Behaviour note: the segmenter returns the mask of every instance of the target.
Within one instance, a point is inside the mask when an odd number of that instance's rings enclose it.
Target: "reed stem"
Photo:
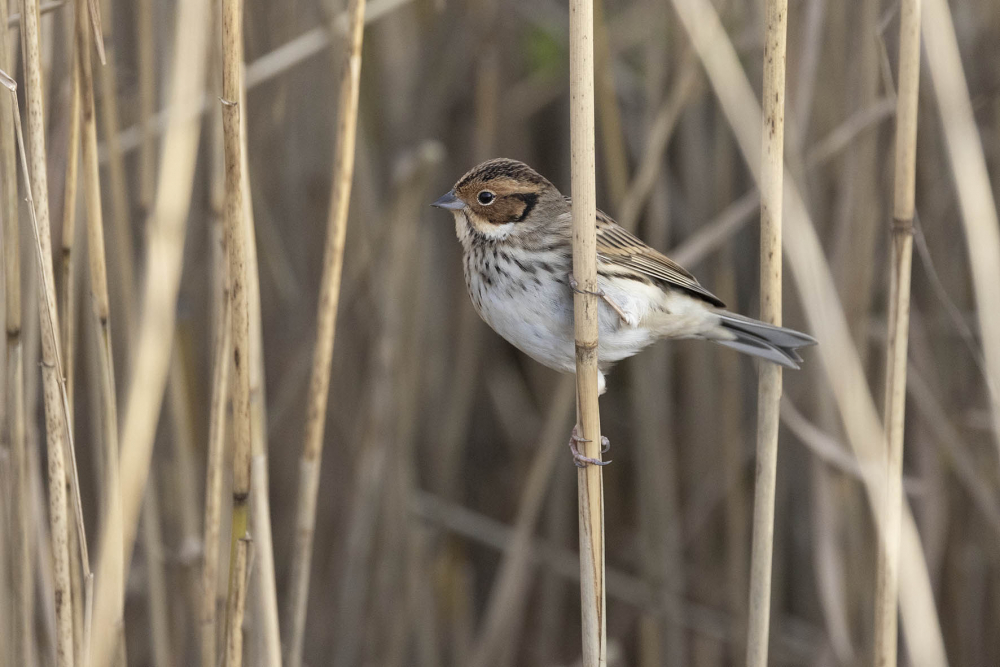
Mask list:
[[[317,317],[317,335],[307,399],[307,415],[299,472],[298,496],[295,515],[295,536],[292,558],[292,568],[286,626],[288,631],[287,667],[301,667],[302,656],[320,468],[329,390],[330,370],[334,346],[350,195],[353,178],[360,82],[361,54],[364,28],[365,0],[351,0],[348,7],[349,26],[344,63],[340,75],[332,190]]]
[[[40,43],[38,6],[36,0],[21,0],[21,42],[26,84],[25,89],[30,160],[30,179],[25,182],[35,223],[37,257],[41,288],[38,292],[42,358],[43,393],[48,457],[49,491],[49,511],[53,556],[54,592],[56,619],[56,667],[71,667],[74,663],[72,594],[70,585],[69,538],[66,478],[66,462],[68,426],[59,347],[59,326],[52,255],[45,142],[45,118],[43,106],[42,63]]]
[[[76,218],[79,164],[80,132],[80,91],[79,68],[77,64],[76,30],[74,21],[71,28],[72,51],[70,76],[72,81],[70,96],[69,124],[66,157],[63,205],[62,232],[59,278],[59,289],[61,321],[61,341],[63,356],[63,371],[67,387],[68,414],[73,416],[75,365],[75,326],[77,310],[77,291],[75,281],[75,268],[76,232]]]
[[[112,621],[118,633],[116,652],[120,663],[124,646],[124,596],[123,547],[121,533],[121,506],[117,421],[117,404],[111,334],[100,176],[97,148],[97,134],[93,76],[91,61],[91,34],[85,2],[78,0],[76,28],[77,73],[80,98],[82,159],[87,215],[87,230],[90,285],[97,330],[97,339],[103,451],[103,484],[106,521],[117,530],[116,542],[102,558],[108,558],[112,568],[109,573],[117,607]]]
[[[900,37],[895,148],[895,176],[890,287],[888,310],[888,343],[886,353],[886,377],[884,411],[887,450],[885,462],[882,507],[883,519],[878,542],[875,599],[875,664],[880,667],[897,665],[899,566],[902,512],[902,475],[910,298],[916,163],[916,148],[920,57],[921,0],[903,0],[900,15]]]
[[[582,449],[586,456],[599,459],[601,455],[601,434],[598,398],[598,325],[599,307],[597,274],[594,97],[594,0],[570,0],[570,100],[571,178],[573,233],[573,273],[580,290],[574,294],[574,321],[579,432],[584,440]],[[588,465],[578,471],[578,491],[583,659],[584,667],[603,667],[607,662],[603,503],[603,478],[601,466]]]
[[[226,643],[225,666],[238,667],[242,664],[243,644],[242,626],[247,582],[246,574],[251,473],[251,424],[249,386],[249,337],[247,235],[244,216],[242,136],[240,129],[241,117],[243,0],[224,0],[222,7],[222,110],[226,191],[225,219],[226,241],[230,282],[229,299],[232,316],[233,394],[233,476],[229,582],[226,613]]]
[[[135,298],[135,272],[133,256],[133,242],[124,154],[119,147],[119,122],[116,57],[116,41],[113,33],[114,23],[111,0],[87,0],[90,4],[90,16],[100,15],[102,20],[99,26],[95,23],[95,30],[99,27],[103,30],[103,37],[98,33],[94,33],[102,66],[98,70],[98,84],[101,96],[101,124],[107,146],[108,192],[110,196],[110,240],[113,265],[117,270],[114,285],[116,299],[121,302],[116,304],[116,318],[121,329],[119,339],[124,343],[126,352],[131,350],[133,329],[135,319],[133,312],[138,305]],[[154,47],[152,41],[139,37],[138,48],[141,54]],[[146,150],[144,145],[143,172],[146,167]],[[100,1],[100,14],[96,11]],[[105,54],[105,40],[108,46]]]
[[[30,531],[31,527],[30,508],[31,481],[25,430],[24,351],[22,332],[20,232],[19,226],[15,138],[12,98],[0,90],[0,217],[3,227],[3,239],[6,351],[6,402],[4,432],[0,437],[6,438],[11,450],[12,487],[12,529],[10,538],[12,599],[10,606],[13,622],[10,635],[12,643],[10,654],[11,664],[32,667],[34,663],[34,629],[33,564],[31,556]],[[0,30],[0,70],[11,71],[12,59],[8,30]],[[7,16],[9,12],[7,0],[0,0],[0,16]]]
[[[200,593],[200,643],[202,667],[216,667],[218,658],[217,598],[223,481],[223,459],[226,439],[227,405],[230,387],[231,336],[232,332],[224,222],[226,196],[221,114],[212,118],[210,145],[210,227],[211,257],[213,274],[211,299],[213,347],[212,361],[213,367],[209,419],[206,472],[203,554]]]
[[[762,146],[760,187],[761,199],[760,267],[761,320],[780,326],[782,319],[782,235],[784,116],[787,15],[787,0],[767,0],[765,13],[766,28],[764,53]],[[757,454],[751,559],[748,625],[746,662],[749,667],[765,667],[767,662],[769,631],[775,495],[778,448],[779,415],[782,389],[782,368],[775,364],[763,363],[759,365],[758,395]]]

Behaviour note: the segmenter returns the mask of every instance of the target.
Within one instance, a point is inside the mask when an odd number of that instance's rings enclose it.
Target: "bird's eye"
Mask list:
[[[497,196],[492,192],[488,190],[483,190],[478,194],[477,199],[480,204],[484,206],[488,206],[494,202]]]

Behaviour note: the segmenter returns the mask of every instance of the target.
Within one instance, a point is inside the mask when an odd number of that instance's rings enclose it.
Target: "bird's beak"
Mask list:
[[[451,210],[460,210],[466,206],[455,194],[454,190],[450,190],[445,194],[431,204],[431,206]]]

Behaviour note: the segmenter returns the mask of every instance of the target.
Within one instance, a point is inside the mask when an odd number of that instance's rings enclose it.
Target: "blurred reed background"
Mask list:
[[[574,469],[565,445],[573,420],[573,383],[523,357],[479,322],[465,292],[451,217],[427,206],[468,168],[491,155],[523,159],[569,192],[568,21],[565,3],[546,0],[371,0],[367,5],[353,181],[301,647],[294,647],[293,558],[319,295],[351,9],[338,2],[245,0],[244,207],[252,223],[248,283],[250,424],[254,442],[244,664],[327,665],[573,665],[581,654]],[[0,667],[88,664],[88,571],[95,565],[94,651],[116,616],[114,545],[125,543],[124,646],[113,650],[117,665],[213,665],[224,650],[234,415],[226,397],[229,310],[224,301],[222,63],[218,2],[97,0],[75,12],[73,1],[41,3],[38,53],[23,56],[18,3],[0,1],[13,26],[0,40],[0,67],[18,82],[34,199],[48,201],[63,366],[72,421],[84,535],[75,520],[72,466],[56,472],[43,417],[42,370],[54,368],[46,347],[45,297],[7,93],[0,89],[0,128],[7,328],[0,479]],[[865,406],[883,404],[899,15],[891,0],[792,0],[788,20],[786,230],[785,324],[817,336],[802,372],[786,372],[776,493],[770,662],[782,665],[859,665],[872,663],[876,537],[858,454],[881,445]],[[1000,189],[1000,11],[992,0],[924,0],[904,488],[920,543],[903,540],[901,664],[941,664],[926,646],[942,636],[949,665],[1000,666],[1000,352],[997,212],[990,186]],[[660,344],[617,368],[601,401],[602,428],[613,444],[605,477],[609,664],[642,666],[733,665],[744,662],[753,488],[756,376],[751,362],[704,342]],[[753,172],[741,156],[759,149],[759,112],[739,91],[761,87],[764,14],[759,0],[597,0],[596,11],[598,206],[689,269],[736,311],[757,315],[758,201]],[[66,542],[51,534],[51,475],[66,480]],[[101,228],[107,244],[107,306],[92,261]],[[39,64],[44,102],[35,117],[24,73]],[[121,495],[112,492],[116,438],[121,447]],[[914,593],[929,580],[933,604]],[[104,54],[93,48],[94,29],[103,34]],[[36,153],[35,118],[46,142]],[[812,233],[824,251],[810,256]]]

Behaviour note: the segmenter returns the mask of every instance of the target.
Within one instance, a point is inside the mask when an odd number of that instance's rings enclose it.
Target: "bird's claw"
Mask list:
[[[595,291],[579,289],[579,283],[572,274],[569,274],[568,279],[568,285],[573,292],[580,294],[587,294],[602,298],[606,296],[603,290],[599,289]]]
[[[579,433],[579,429],[575,426],[569,440],[569,445],[573,458],[574,465],[579,468],[584,468],[589,464],[601,466],[608,465],[611,461],[603,461],[599,459],[583,455],[579,450],[578,443],[587,442],[591,440],[582,437]],[[610,447],[610,442],[607,437],[601,436],[602,453],[607,452]]]

